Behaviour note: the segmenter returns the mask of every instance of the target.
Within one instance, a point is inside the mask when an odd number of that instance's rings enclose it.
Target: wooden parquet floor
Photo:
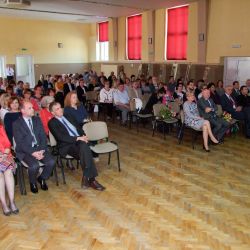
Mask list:
[[[107,168],[107,156],[100,156],[101,160],[98,164],[99,174],[98,180],[107,187],[106,191],[80,190],[81,169],[66,173],[67,186],[61,183],[57,188],[53,180],[49,180],[49,192],[40,192],[36,195],[30,193],[26,196],[21,196],[16,189],[16,202],[20,210],[20,215],[8,217],[0,216],[0,249],[53,249],[116,250],[218,250],[250,250],[250,158],[249,141],[240,136],[226,138],[225,144],[210,148],[211,152],[207,153],[202,150],[200,141],[194,151],[191,147],[190,137],[186,134],[182,145],[178,145],[174,135],[167,136],[165,141],[159,133],[151,138],[151,131],[146,129],[140,129],[138,136],[135,129],[131,130],[112,124],[110,130],[111,138],[119,143],[120,149],[122,173],[117,171],[116,155],[112,156],[111,168]]]

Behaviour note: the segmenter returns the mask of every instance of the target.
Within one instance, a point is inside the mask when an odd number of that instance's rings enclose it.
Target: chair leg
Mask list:
[[[156,126],[156,121],[154,119],[152,122],[152,137],[154,137],[155,130]]]
[[[23,180],[21,178],[20,167],[18,163],[17,164],[16,175],[17,179],[17,183],[19,186],[20,194],[23,195]]]
[[[23,171],[23,167],[21,163],[20,165],[20,172],[21,178],[20,178],[22,181],[22,185],[23,195],[27,195],[25,183]]]
[[[192,148],[195,149],[195,144],[197,137],[198,133],[197,132],[193,130],[192,133]]]
[[[108,161],[108,165],[110,165],[111,155],[111,153],[109,153]]]
[[[139,133],[139,117],[136,116],[136,121],[137,133]]]
[[[119,173],[121,171],[120,167],[120,163],[119,150],[117,148],[117,155],[118,167]]]
[[[72,171],[76,169],[75,168],[72,163],[72,160],[67,159],[66,161],[66,165],[68,168],[69,169]]]
[[[64,169],[64,165],[63,165],[61,157],[59,155],[58,160],[59,163],[60,161],[60,166],[63,180],[63,184],[66,184],[65,176]]]
[[[163,134],[164,140],[166,140],[166,136],[165,127],[165,123],[163,123]]]
[[[184,128],[185,128],[183,124],[180,128],[177,138],[178,138],[178,144],[181,144],[184,134]]]
[[[57,172],[56,166],[55,166],[53,171],[54,173],[55,180],[56,184],[56,186],[59,186],[59,184]]]

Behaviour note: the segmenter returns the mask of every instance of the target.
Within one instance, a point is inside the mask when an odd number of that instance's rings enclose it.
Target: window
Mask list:
[[[135,15],[137,16],[132,16],[127,18],[127,58],[130,60],[141,60],[142,36],[142,15]]]
[[[109,59],[109,46],[108,29],[108,22],[103,22],[98,24],[98,40],[96,43],[96,60],[99,61],[105,61]]]
[[[187,58],[187,48],[188,26],[188,6],[182,6],[184,7],[180,7],[167,10],[167,23],[166,28],[167,26],[166,47],[166,58],[169,60],[186,60]]]
[[[5,78],[6,76],[6,65],[5,58],[6,60],[5,56],[0,56],[0,77],[1,77]]]

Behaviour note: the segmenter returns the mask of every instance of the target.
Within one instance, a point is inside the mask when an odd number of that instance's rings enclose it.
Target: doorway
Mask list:
[[[34,88],[35,84],[34,65],[33,60],[33,56],[29,55],[16,55],[16,81],[23,81],[24,83],[27,82],[30,84],[30,88]]]

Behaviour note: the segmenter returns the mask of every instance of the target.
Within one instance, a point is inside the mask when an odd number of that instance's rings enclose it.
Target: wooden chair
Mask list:
[[[92,151],[98,154],[109,154],[108,162],[108,166],[110,164],[111,154],[113,152],[117,152],[118,170],[121,171],[120,167],[119,148],[117,143],[113,141],[109,141],[109,136],[106,122],[96,121],[94,122],[87,123],[83,125],[83,129],[85,133],[89,140],[90,141],[99,141],[100,143],[90,147]]]

